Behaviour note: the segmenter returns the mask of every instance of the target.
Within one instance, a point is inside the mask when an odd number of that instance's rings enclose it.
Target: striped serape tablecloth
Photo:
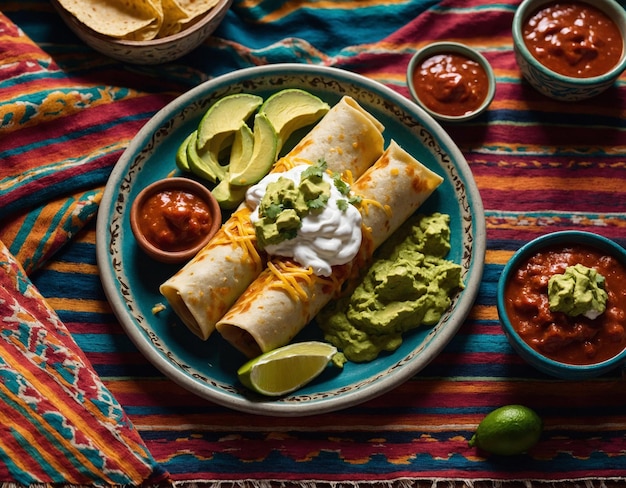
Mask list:
[[[235,0],[223,24],[203,46],[179,61],[161,66],[129,66],[95,53],[68,32],[48,2],[39,0],[2,1],[0,7],[0,240],[4,243],[1,306],[3,317],[0,374],[0,481],[8,484],[59,483],[94,485],[156,483],[162,478],[178,486],[331,486],[606,487],[626,485],[626,382],[619,370],[594,380],[571,382],[546,377],[523,362],[512,350],[501,331],[495,307],[495,287],[504,264],[516,249],[538,235],[561,229],[578,229],[600,233],[626,246],[626,76],[594,100],[565,104],[542,97],[522,80],[512,52],[511,23],[518,1],[437,0]],[[469,161],[484,203],[487,228],[487,250],[484,274],[476,304],[458,334],[433,362],[409,381],[375,400],[334,413],[302,418],[274,418],[243,414],[198,398],[162,376],[135,348],[114,317],[101,288],[95,256],[95,218],[102,189],[115,162],[139,128],[164,104],[206,79],[244,67],[283,61],[334,66],[366,75],[409,97],[404,72],[415,49],[435,40],[461,41],[480,50],[493,65],[499,86],[488,114],[463,125],[444,126]],[[467,444],[482,417],[497,406],[519,402],[535,409],[544,419],[544,434],[539,444],[525,455],[506,458],[486,456]],[[53,432],[70,459],[89,453],[89,468],[78,462],[45,462]],[[33,314],[32,326],[10,329],[11,298]],[[34,415],[45,392],[28,390],[55,386],[49,415]],[[68,360],[61,362],[45,348],[56,340]],[[84,399],[84,411],[57,403]],[[110,467],[125,458],[134,471]],[[17,383],[19,375],[30,375],[31,382]],[[38,368],[51,378],[36,380]],[[29,361],[16,362],[19,353]]]

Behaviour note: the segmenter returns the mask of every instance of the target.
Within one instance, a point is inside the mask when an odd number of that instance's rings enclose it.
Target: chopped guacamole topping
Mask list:
[[[605,278],[595,270],[579,264],[567,268],[563,274],[553,275],[550,279],[548,285],[549,307],[552,312],[562,312],[570,316],[583,315],[592,320],[596,318],[606,310],[607,293],[605,289]]]
[[[316,318],[324,333],[325,339],[340,349],[349,360],[356,362],[372,361],[383,351],[395,351],[402,343],[402,334],[414,328],[436,324],[450,304],[452,292],[464,287],[461,275],[461,266],[445,258],[450,250],[450,238],[449,215],[435,213],[429,216],[421,215],[415,216],[380,247],[371,266],[353,292],[328,305]]]
[[[327,170],[326,161],[320,161],[302,171],[299,184],[287,177],[282,177],[276,181],[269,183],[258,207],[259,219],[254,223],[257,239],[261,248],[295,238],[302,225],[302,219],[308,214],[322,211],[327,204],[331,195],[330,183],[324,179],[324,174]],[[352,200],[349,196],[350,188],[348,184],[341,180],[340,175],[333,175],[332,181],[341,194],[346,196],[346,200],[339,201],[337,207],[344,211]]]

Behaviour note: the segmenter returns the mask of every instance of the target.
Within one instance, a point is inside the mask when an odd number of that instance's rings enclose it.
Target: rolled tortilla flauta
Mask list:
[[[265,254],[257,250],[255,233],[249,219],[251,210],[243,204],[223,225],[217,235],[190,261],[179,271],[160,286],[160,291],[185,325],[201,339],[206,340],[215,329],[215,324],[261,272],[265,267]],[[356,179],[381,156],[385,142],[381,133],[385,127],[349,97],[345,97],[332,107],[317,125],[301,140],[299,144],[276,164],[273,171],[284,171],[296,164],[313,163],[321,159],[325,160],[329,170],[338,173],[351,172]]]
[[[345,95],[337,104],[332,107],[319,124],[314,127],[289,153],[286,157],[292,159],[303,159],[311,163],[316,163],[321,157],[325,160],[329,169],[335,173],[342,174],[349,170],[355,179],[364,173],[382,154],[384,142],[381,135],[385,128],[379,121],[366,111],[352,98]]]
[[[284,258],[276,257],[269,262],[267,267],[217,323],[216,328],[226,340],[250,358],[289,343],[302,328],[332,299],[337,297],[347,279],[370,259],[374,252],[433,192],[443,181],[441,177],[427,168],[401,148],[395,141],[391,141],[390,146],[373,166],[368,169],[355,183],[352,188],[353,193],[362,197],[361,210],[364,233],[359,254],[348,264],[334,267],[331,277],[315,276],[312,271]]]

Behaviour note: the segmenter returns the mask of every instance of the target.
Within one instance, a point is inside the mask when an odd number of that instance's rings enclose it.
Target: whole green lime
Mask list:
[[[508,405],[496,409],[486,415],[479,425],[475,433],[468,443],[471,447],[475,446],[487,452],[498,455],[514,455],[524,453],[538,442],[541,436],[543,428],[543,422],[535,411],[523,405]]]

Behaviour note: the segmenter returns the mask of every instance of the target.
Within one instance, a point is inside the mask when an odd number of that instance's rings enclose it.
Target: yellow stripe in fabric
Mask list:
[[[515,176],[515,187],[521,191],[535,191],[561,189],[566,190],[573,191],[577,190],[581,191],[592,190],[596,192],[617,193],[622,193],[625,191],[623,181],[615,178],[604,178],[600,177],[590,178],[539,177],[535,178],[520,176]],[[511,178],[498,178],[491,176],[474,176],[479,188],[488,188],[492,190],[511,191]]]
[[[46,299],[52,308],[57,311],[64,310],[68,310],[86,312],[104,312],[102,311],[110,312],[111,310],[110,306],[106,300],[95,300],[77,299],[49,298],[47,297]]]
[[[92,440],[96,448],[102,452],[104,457],[108,459],[116,460],[119,465],[119,469],[130,478],[134,480],[142,480],[142,475],[136,471],[134,464],[127,462],[125,458],[120,458],[119,453],[100,438],[100,433],[93,429],[89,423],[74,411],[70,408],[63,408],[63,406],[59,406],[59,410],[65,418],[88,438]],[[3,359],[9,363],[16,371],[20,371],[28,383],[29,383],[43,396],[51,400],[56,398],[55,392],[44,382],[40,381],[34,374],[20,366],[9,354]],[[87,402],[81,405],[94,417],[101,417],[100,411],[89,409]],[[76,455],[82,458],[85,458],[80,451],[76,451]],[[85,462],[91,463],[86,457]],[[57,435],[56,432],[50,432]]]
[[[486,251],[485,263],[505,265],[508,262],[512,255],[514,251],[491,250]]]
[[[476,320],[498,320],[499,318],[497,312],[496,306],[488,306],[474,305],[470,311],[469,318]]]
[[[71,262],[54,261],[49,264],[46,269],[51,270],[62,273],[75,273],[84,274],[95,275],[99,274],[98,266],[94,264]]]

